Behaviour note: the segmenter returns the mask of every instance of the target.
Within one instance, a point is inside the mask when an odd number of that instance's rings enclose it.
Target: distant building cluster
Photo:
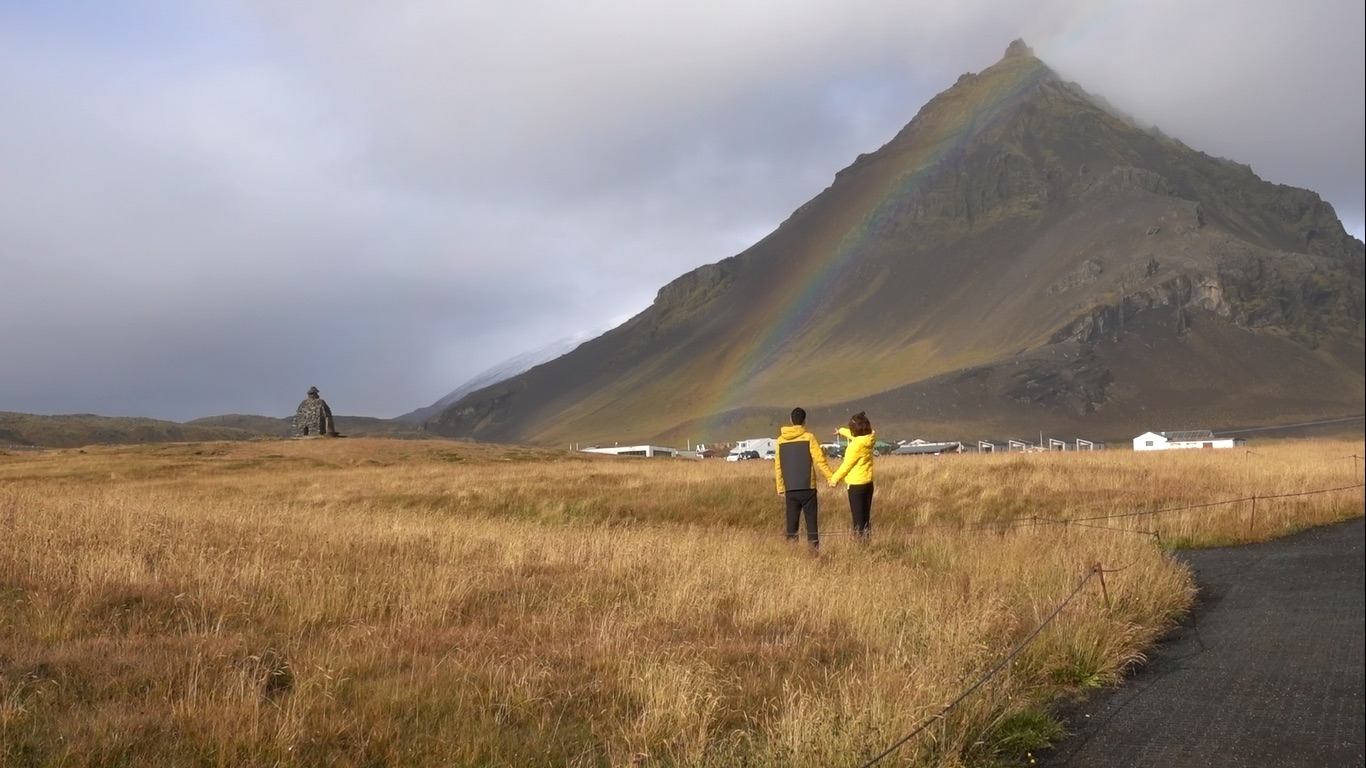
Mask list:
[[[1105,449],[1106,443],[1079,438],[1069,439],[1041,438],[1038,442],[1025,439],[1009,439],[1005,441],[996,441],[978,440],[975,451],[981,453],[1093,451]]]
[[[877,451],[884,455],[937,455],[947,453],[1008,453],[1096,451],[1106,449],[1106,443],[1080,438],[1062,439],[1041,437],[1038,441],[1022,439],[994,440],[980,440],[973,444],[956,441],[901,440],[896,443],[878,442]],[[686,449],[649,445],[614,446],[604,447],[595,445],[579,449],[588,452],[627,456],[694,458],[723,457],[730,461],[750,459],[773,459],[777,439],[766,437],[741,440],[722,448],[700,445]],[[1238,438],[1218,438],[1209,430],[1186,430],[1182,431],[1147,432],[1133,439],[1133,450],[1140,451],[1200,448],[1231,448],[1245,445],[1245,440]],[[844,446],[838,442],[821,444],[830,457],[842,457]]]

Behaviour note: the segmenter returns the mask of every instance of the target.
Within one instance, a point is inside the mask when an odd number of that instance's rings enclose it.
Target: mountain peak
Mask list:
[[[549,444],[583,440],[710,441],[775,432],[792,403],[802,403],[816,423],[836,423],[859,409],[879,413],[879,432],[985,438],[1046,428],[1112,439],[1147,429],[1154,419],[1210,426],[1328,418],[1359,412],[1362,392],[1362,242],[1347,235],[1329,206],[1312,193],[1262,181],[1248,168],[1217,160],[1147,130],[1056,74],[1017,38],[1001,60],[932,97],[893,139],[838,173],[833,183],[748,250],[681,276],[661,290],[652,306],[615,330],[511,379],[464,396],[427,421],[431,432],[454,437]]]
[[[1017,38],[1010,43],[1007,48],[1003,57],[1005,59],[1021,57],[1033,57],[1034,53],[1031,47],[1027,45],[1023,39]]]

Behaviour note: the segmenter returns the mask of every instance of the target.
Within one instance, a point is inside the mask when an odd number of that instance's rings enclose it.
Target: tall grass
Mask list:
[[[1251,541],[1362,514],[1360,442],[1293,443],[1247,451],[887,457],[878,462],[873,541],[863,546],[848,536],[848,509],[841,493],[822,492],[823,547],[819,558],[785,540],[769,464],[607,458],[503,446],[349,439],[101,448],[0,457],[0,765],[855,766],[922,725],[931,724],[879,765],[1006,766],[1047,731],[1047,705],[1079,689],[1115,683],[1192,604],[1191,574],[1168,556],[1170,546]],[[1076,591],[1076,595],[999,674],[980,681]],[[945,713],[944,707],[978,682],[982,687]],[[1353,491],[1287,495],[1356,485]],[[1092,571],[1106,568],[1104,592]]]

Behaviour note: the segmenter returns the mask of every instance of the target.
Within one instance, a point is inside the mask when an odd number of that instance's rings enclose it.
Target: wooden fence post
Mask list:
[[[1113,612],[1111,601],[1108,592],[1108,588],[1105,581],[1104,570],[1101,563],[1097,562],[1093,567],[1093,571],[1099,576],[1103,595],[1107,606],[1107,611]]]

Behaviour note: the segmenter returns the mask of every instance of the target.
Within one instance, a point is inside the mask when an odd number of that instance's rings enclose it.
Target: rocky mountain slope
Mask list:
[[[1018,40],[1000,62],[936,95],[886,146],[859,158],[766,238],[741,254],[698,268],[663,287],[647,311],[561,357],[459,399],[426,422],[434,434],[501,442],[710,441],[773,433],[794,404],[808,407],[814,424],[841,424],[851,411],[866,410],[882,433],[969,439],[1066,432],[1114,440],[1148,430],[1302,421],[1362,412],[1363,394],[1363,243],[1346,233],[1332,208],[1314,193],[1261,180],[1247,166],[1207,155],[1130,120],[1052,71]]]
[[[514,356],[477,374],[468,381],[430,405],[419,408],[396,418],[402,421],[423,422],[470,393],[496,384],[526,371],[535,366],[557,358],[571,351],[588,338],[598,334],[593,333],[566,337],[540,348]]]

